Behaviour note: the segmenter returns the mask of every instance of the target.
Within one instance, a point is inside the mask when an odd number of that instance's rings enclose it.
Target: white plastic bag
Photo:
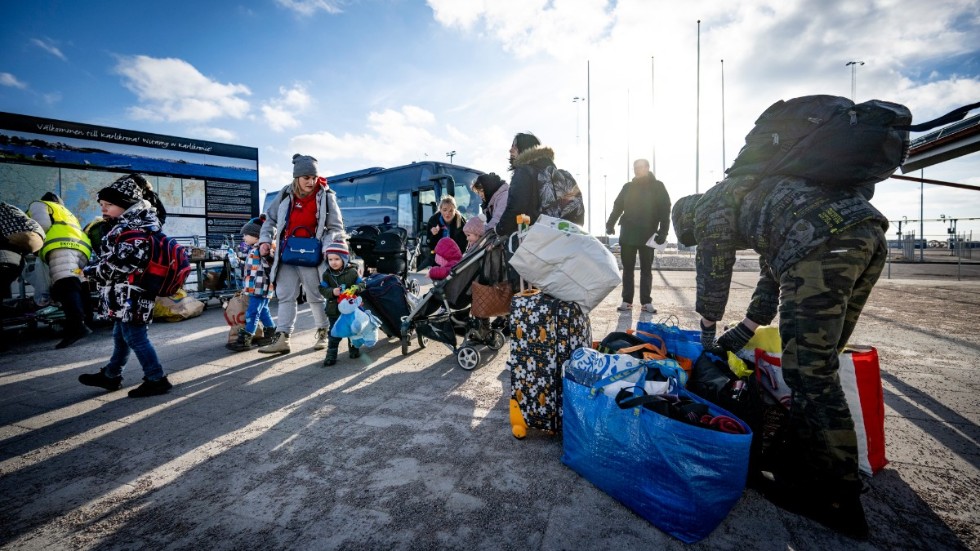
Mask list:
[[[38,256],[33,263],[27,263],[22,273],[22,277],[33,289],[33,298],[35,303],[39,306],[46,306],[51,303],[50,288],[51,283],[49,267]]]
[[[657,244],[656,241],[657,234],[653,234],[646,242],[645,245],[653,249],[659,253],[663,253],[666,249],[666,239],[663,243]]]
[[[525,280],[545,293],[563,301],[577,303],[586,314],[596,306],[622,282],[616,258],[599,240],[588,234],[580,227],[570,222],[545,215],[541,215],[535,224],[531,226],[511,260],[511,265]]]

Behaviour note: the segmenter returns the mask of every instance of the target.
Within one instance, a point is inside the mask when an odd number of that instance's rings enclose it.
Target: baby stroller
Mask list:
[[[431,290],[423,296],[401,322],[402,353],[407,355],[411,332],[417,332],[421,346],[424,337],[446,344],[452,349],[461,368],[467,370],[475,369],[481,360],[477,346],[485,346],[493,350],[499,350],[507,341],[501,330],[492,327],[489,319],[470,317],[471,294],[470,287],[479,275],[488,252],[495,247],[503,247],[506,240],[499,238],[492,232],[488,232],[468,250],[446,279],[435,282]],[[463,343],[458,346],[457,333],[463,333]]]
[[[418,295],[419,289],[418,282],[408,279],[409,268],[417,255],[418,250],[417,245],[413,250],[408,247],[408,232],[402,227],[393,227],[383,230],[376,226],[360,226],[352,233],[349,240],[352,251],[364,261],[365,273],[373,271],[382,274],[394,274],[401,278],[409,291]]]

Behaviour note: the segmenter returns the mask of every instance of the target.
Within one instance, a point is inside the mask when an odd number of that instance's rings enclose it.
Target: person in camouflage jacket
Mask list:
[[[729,177],[702,194],[685,197],[676,202],[671,216],[681,245],[696,245],[697,311],[701,316],[702,344],[735,352],[744,347],[759,325],[768,325],[779,313],[779,331],[783,347],[782,370],[793,395],[789,416],[788,439],[779,454],[779,472],[774,473],[775,484],[758,479],[766,496],[785,508],[810,516],[848,535],[866,539],[867,527],[859,496],[862,487],[858,473],[857,439],[838,375],[838,353],[847,343],[886,260],[887,219],[869,203],[874,187],[840,187],[783,176],[748,176]],[[743,321],[716,339],[716,324],[724,318],[737,250],[752,249],[760,254],[760,276]]]

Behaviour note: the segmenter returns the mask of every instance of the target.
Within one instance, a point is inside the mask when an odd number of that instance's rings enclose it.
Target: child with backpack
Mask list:
[[[243,292],[249,297],[248,307],[245,313],[245,327],[240,329],[236,341],[228,345],[229,349],[238,352],[249,350],[254,346],[263,346],[270,343],[276,331],[275,323],[272,319],[269,307],[270,300],[275,292],[267,273],[271,266],[268,260],[260,255],[258,243],[261,228],[266,219],[265,213],[246,222],[241,229],[244,243],[250,247],[248,254],[243,266],[244,278]],[[263,337],[255,338],[259,321],[263,327]]]
[[[110,227],[102,238],[101,254],[96,261],[83,269],[83,274],[97,282],[100,294],[99,312],[109,319],[114,319],[113,336],[113,352],[107,364],[97,373],[79,375],[79,382],[84,385],[98,387],[111,391],[118,390],[122,384],[122,372],[132,351],[143,368],[143,383],[128,393],[129,397],[144,397],[164,394],[173,388],[165,374],[156,352],[148,337],[148,327],[151,322],[157,290],[137,285],[137,277],[150,266],[154,248],[153,235],[160,231],[160,222],[155,208],[144,199],[142,189],[131,174],[120,178],[98,192],[98,200],[105,220]]]
[[[327,262],[327,267],[322,275],[322,281],[318,291],[325,297],[325,311],[330,323],[332,329],[341,315],[338,305],[338,298],[346,289],[363,282],[356,266],[350,263],[350,251],[345,241],[334,241],[325,250]],[[329,336],[326,355],[322,365],[327,366],[335,365],[337,360],[339,345],[342,338]],[[360,357],[360,349],[349,342],[349,358],[354,359]]]

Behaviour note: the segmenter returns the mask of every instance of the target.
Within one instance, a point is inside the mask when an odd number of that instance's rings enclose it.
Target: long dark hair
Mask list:
[[[522,153],[528,149],[541,145],[540,140],[533,134],[529,132],[521,133],[516,134],[513,140],[513,145],[517,148],[518,154]]]

